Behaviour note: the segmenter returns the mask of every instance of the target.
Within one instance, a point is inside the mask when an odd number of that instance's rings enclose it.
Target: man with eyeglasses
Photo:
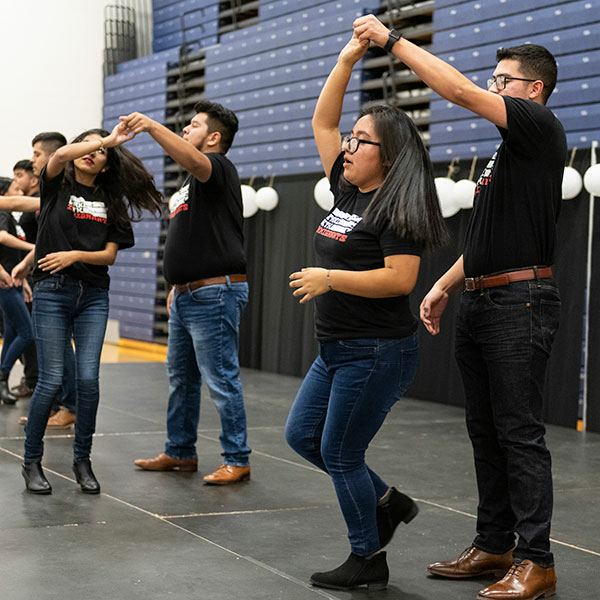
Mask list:
[[[456,356],[465,387],[467,428],[473,447],[479,495],[477,534],[472,545],[455,560],[428,565],[429,574],[451,578],[467,578],[491,573],[503,579],[479,592],[479,600],[533,600],[555,594],[556,579],[549,538],[552,507],[551,459],[544,440],[543,393],[546,366],[559,320],[560,298],[552,273],[556,243],[556,221],[560,212],[562,174],[567,150],[565,133],[559,121],[545,105],[555,85],[558,71],[554,57],[543,47],[531,44],[498,50],[497,65],[485,91],[448,64],[406,40],[396,30],[389,30],[371,14],[355,21],[354,30],[360,40],[368,40],[394,54],[442,97],[482,116],[497,126],[503,141],[479,179],[463,252],[454,265],[436,282],[421,304],[421,318],[430,334],[440,333],[440,320],[451,292],[464,288],[457,320]]]

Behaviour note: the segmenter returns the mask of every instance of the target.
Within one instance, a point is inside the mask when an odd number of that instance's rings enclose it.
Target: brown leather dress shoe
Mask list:
[[[75,414],[64,408],[61,408],[57,413],[50,417],[47,423],[47,429],[54,430],[66,430],[71,428],[75,422],[76,418]]]
[[[250,466],[244,466],[241,467],[229,465],[221,465],[215,472],[204,477],[204,483],[212,485],[224,485],[242,482],[250,479]]]
[[[20,416],[18,422],[22,425],[26,425],[28,420],[28,416]],[[50,414],[50,418],[57,414],[58,411],[52,410]]]
[[[556,593],[556,575],[553,567],[545,568],[529,560],[521,560],[514,563],[506,575],[498,582],[480,591],[478,596],[478,600],[535,600],[552,596]]]
[[[157,457],[149,459],[138,459],[134,461],[135,465],[142,468],[143,470],[158,471],[171,471],[176,470],[180,471],[193,472],[197,471],[198,458],[175,458],[161,452]]]
[[[511,567],[513,561],[512,550],[504,554],[493,554],[485,552],[473,546],[472,546],[463,551],[457,560],[437,562],[427,566],[428,573],[444,577],[458,579],[474,577],[486,574],[491,573],[498,577],[503,577]]]

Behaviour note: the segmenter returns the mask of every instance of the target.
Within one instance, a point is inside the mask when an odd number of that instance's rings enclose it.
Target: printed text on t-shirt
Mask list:
[[[71,195],[68,202],[67,209],[72,211],[75,218],[80,219],[90,220],[105,224],[107,223],[107,211],[104,202],[100,201],[89,201],[81,197]]]
[[[181,212],[188,210],[189,188],[189,183],[180,189],[171,196],[169,203],[170,217],[171,219]]]
[[[342,242],[346,242],[349,233],[355,228],[362,219],[362,217],[356,214],[344,212],[336,208],[321,222],[317,230],[316,234]]]

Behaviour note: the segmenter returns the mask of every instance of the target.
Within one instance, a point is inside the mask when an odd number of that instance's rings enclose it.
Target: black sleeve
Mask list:
[[[10,216],[4,211],[0,211],[0,231],[6,231],[10,233],[10,227],[9,229],[10,220]]]
[[[412,255],[421,256],[423,250],[421,246],[401,237],[388,227],[379,233],[379,241],[384,257],[396,255]]]
[[[340,191],[340,178],[343,177],[343,162],[344,152],[341,152],[338,156],[334,162],[331,170],[329,179],[331,191],[336,199]]]
[[[226,159],[222,154],[216,153],[209,153],[205,155],[210,160],[212,167],[211,175],[208,181],[204,183],[213,186],[224,186],[226,182]]]
[[[503,96],[507,112],[508,132],[505,139],[512,147],[521,147],[527,154],[538,153],[546,149],[550,138],[555,129],[554,123],[556,119],[551,111],[543,105],[525,99]]]
[[[43,206],[47,201],[55,199],[57,197],[57,193],[62,183],[64,176],[64,170],[60,172],[57,176],[50,180],[47,179],[46,174],[46,165],[42,170],[39,177],[40,187],[40,206]]]
[[[113,242],[118,244],[118,249],[121,250],[133,247],[135,242],[132,227],[128,224],[123,230],[113,225],[109,225],[108,230],[107,242]]]

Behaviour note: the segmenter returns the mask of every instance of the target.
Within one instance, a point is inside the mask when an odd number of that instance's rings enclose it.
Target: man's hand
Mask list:
[[[130,131],[136,134],[144,132],[151,132],[155,125],[155,121],[141,113],[135,112],[125,116],[119,117],[121,121],[126,127]]]
[[[48,254],[38,261],[38,267],[42,270],[53,274],[66,268],[78,261],[77,251],[61,251]]]
[[[369,41],[359,41],[355,33],[350,40],[341,51],[338,57],[338,62],[347,64],[353,66],[363,57],[369,48]]]
[[[25,279],[22,286],[23,291],[24,301],[27,303],[31,303],[33,299],[33,296],[31,288],[27,280]]]
[[[10,275],[6,272],[4,268],[0,266],[0,288],[6,289],[12,287],[13,287],[13,281]]]
[[[328,269],[313,267],[304,268],[299,272],[292,273],[289,277],[290,281],[289,286],[297,289],[293,292],[293,296],[303,296],[299,302],[304,303],[312,299],[329,291],[329,287],[327,281],[327,277]]]
[[[173,303],[175,287],[172,287],[170,291],[169,292],[166,303],[166,306],[168,314],[170,317],[172,304]]]
[[[354,30],[354,34],[360,42],[372,42],[379,47],[384,47],[389,39],[389,29],[373,15],[369,14],[355,20],[353,24]]]
[[[120,122],[113,129],[111,133],[107,137],[103,138],[104,147],[108,148],[116,146],[128,141],[134,138],[136,134],[127,127],[124,123]]]
[[[446,307],[449,298],[448,293],[439,288],[434,285],[430,291],[423,300],[420,306],[420,317],[428,332],[433,335],[437,335],[440,331],[440,319]]]

